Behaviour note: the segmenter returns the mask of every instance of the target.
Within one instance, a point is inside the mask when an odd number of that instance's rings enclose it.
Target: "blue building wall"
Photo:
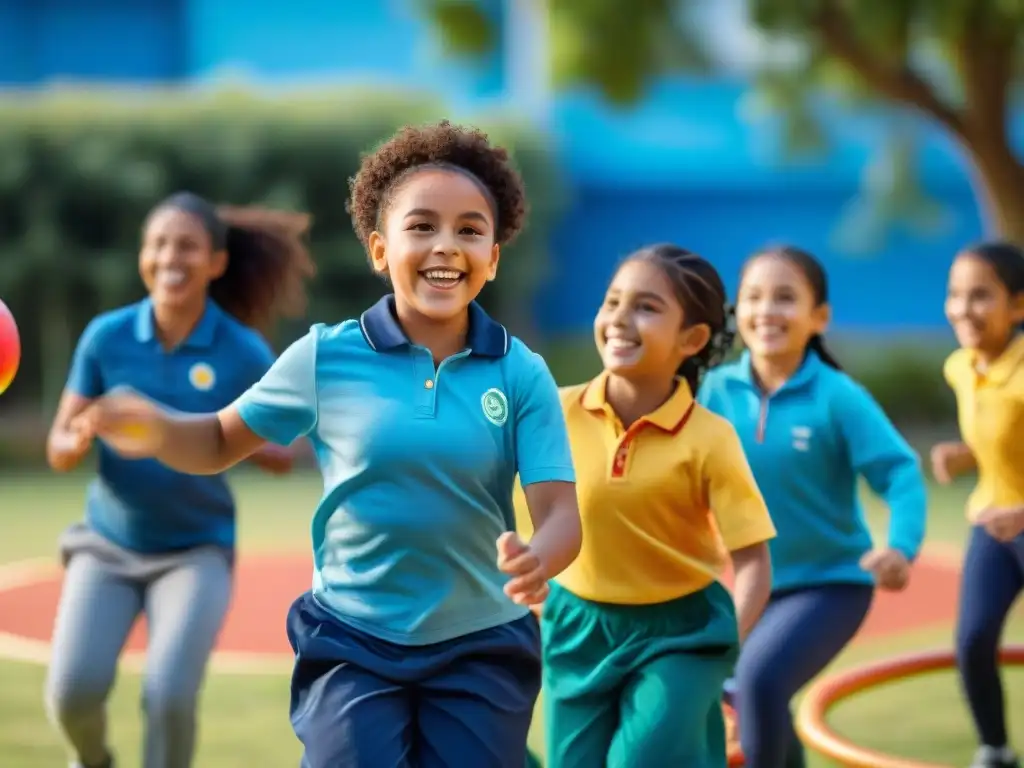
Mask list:
[[[981,235],[980,220],[962,159],[953,144],[933,127],[925,125],[918,136],[921,171],[927,190],[945,204],[945,228],[927,235],[897,230],[869,255],[848,255],[833,242],[836,228],[859,185],[865,164],[894,126],[884,117],[825,113],[835,143],[828,155],[806,164],[784,161],[778,125],[745,122],[743,104],[748,92],[744,83],[682,80],[657,84],[642,104],[627,112],[610,108],[592,94],[577,92],[555,97],[548,126],[572,187],[568,208],[553,237],[554,275],[537,303],[541,325],[552,332],[586,329],[616,262],[633,248],[655,241],[672,240],[703,253],[719,264],[731,287],[745,255],[768,242],[791,241],[818,252],[830,269],[837,326],[849,329],[874,330],[940,328],[946,264],[960,245]],[[480,64],[454,61],[442,55],[439,42],[413,10],[414,0],[305,0],[288,4],[265,0],[0,0],[0,86],[31,87],[58,80],[124,83],[203,81],[230,72],[263,83],[366,81],[426,89],[448,99],[458,112],[499,101],[508,90],[501,49]],[[488,0],[497,12],[501,0]]]
[[[187,34],[184,4],[179,0],[0,0],[0,84],[7,86],[30,86],[53,80],[72,80],[130,82],[172,81],[188,74],[184,57]]]
[[[982,223],[962,154],[948,137],[925,121],[914,126],[920,179],[927,194],[942,205],[941,227],[927,234],[896,224],[870,253],[851,250],[837,234],[858,191],[865,168],[894,126],[888,118],[828,110],[822,119],[833,143],[828,153],[800,163],[783,151],[781,126],[770,121],[754,123],[740,119],[749,90],[745,84],[717,81],[680,81],[658,84],[638,110],[621,113],[589,94],[566,95],[555,106],[553,123],[562,158],[574,183],[570,209],[554,236],[556,273],[538,305],[545,328],[582,328],[589,323],[614,264],[633,249],[652,242],[670,240],[702,253],[718,264],[732,291],[740,268],[747,255],[769,243],[790,242],[811,250],[825,261],[830,277],[836,326],[850,330],[945,329],[942,311],[947,265],[958,248],[982,235]]]

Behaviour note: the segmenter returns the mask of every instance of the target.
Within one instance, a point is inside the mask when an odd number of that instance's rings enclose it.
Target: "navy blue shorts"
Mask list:
[[[292,603],[287,622],[288,637],[296,656],[291,685],[291,723],[304,748],[302,768],[523,768],[527,759],[527,737],[541,684],[540,638],[537,620],[531,615],[513,622],[440,643],[423,646],[404,646],[381,640],[340,622],[318,604],[308,592]]]

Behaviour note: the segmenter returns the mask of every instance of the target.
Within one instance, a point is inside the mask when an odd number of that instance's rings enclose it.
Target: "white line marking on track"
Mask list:
[[[268,675],[289,673],[294,660],[291,654],[279,653],[261,653],[219,650],[214,652],[210,660],[209,668],[212,673],[231,675]],[[40,558],[0,564],[0,593],[55,580],[60,578],[62,570],[58,563],[48,558]],[[51,652],[49,642],[12,633],[0,627],[0,659],[48,666]],[[144,669],[145,652],[127,651],[121,657],[118,668],[130,672],[140,672]]]
[[[292,654],[274,653],[262,653],[216,650],[210,660],[209,669],[214,674],[237,675],[268,675],[289,673],[293,662]],[[0,593],[57,579],[61,576],[62,570],[58,563],[48,558],[37,558],[0,565]],[[50,658],[50,642],[14,634],[0,628],[0,659],[47,665]],[[954,545],[940,542],[926,544],[919,562],[928,561],[930,565],[958,571],[962,562],[963,551]],[[144,669],[145,652],[128,651],[122,654],[119,665],[121,669],[130,672],[140,672]]]

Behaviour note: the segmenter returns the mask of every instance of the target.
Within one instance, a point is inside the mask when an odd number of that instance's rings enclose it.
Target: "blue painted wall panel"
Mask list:
[[[570,210],[554,234],[553,252],[556,258],[552,278],[537,303],[541,328],[563,332],[585,331],[589,327],[616,264],[636,248],[668,240],[698,252],[716,263],[734,297],[740,268],[750,254],[769,243],[790,242],[810,250],[821,258],[829,272],[835,325],[848,330],[935,329],[945,326],[942,310],[947,270],[955,252],[966,242],[976,238],[981,228],[973,200],[968,196],[948,198],[944,202],[958,213],[949,231],[934,239],[922,240],[903,232],[895,232],[881,252],[867,256],[850,256],[832,243],[837,218],[847,197],[842,193],[814,194],[777,192],[771,195],[722,192],[645,192],[637,190],[579,189]]]
[[[34,0],[0,0],[0,85],[9,86],[43,84],[54,81],[159,82],[176,81],[183,73],[181,65],[182,33],[180,0]]]
[[[33,17],[28,4],[22,0],[0,0],[0,86],[19,86],[31,84],[36,80],[34,63],[35,59]]]

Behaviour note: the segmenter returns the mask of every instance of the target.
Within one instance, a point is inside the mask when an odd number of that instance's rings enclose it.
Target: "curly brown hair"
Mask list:
[[[504,245],[512,241],[523,227],[527,212],[527,205],[522,178],[512,164],[506,149],[491,144],[486,134],[477,129],[461,127],[445,120],[436,124],[424,126],[406,126],[371,153],[365,156],[357,173],[350,181],[351,194],[347,206],[357,235],[365,246],[372,231],[380,229],[394,192],[409,173],[423,166],[446,167],[462,171],[482,185],[494,208],[497,243]]]

